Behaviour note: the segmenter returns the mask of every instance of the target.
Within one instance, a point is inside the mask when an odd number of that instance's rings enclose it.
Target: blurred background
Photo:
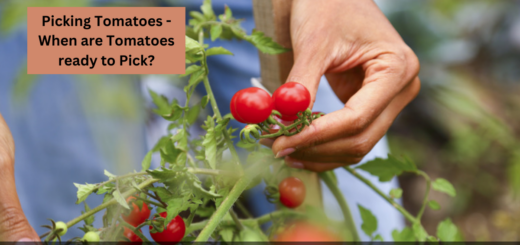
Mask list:
[[[455,199],[432,191],[431,197],[442,205],[439,211],[426,210],[423,223],[429,232],[434,233],[439,221],[450,216],[463,232],[466,240],[487,241],[508,241],[520,239],[520,103],[520,0],[395,0],[391,1],[376,1],[406,42],[420,58],[422,88],[418,97],[401,113],[387,134],[393,155],[407,155],[432,177],[444,177],[454,184],[458,194]],[[154,143],[144,135],[145,126],[153,122],[146,96],[140,92],[147,80],[137,76],[111,75],[81,76],[55,75],[36,76],[26,74],[26,60],[25,19],[27,6],[163,6],[180,5],[179,1],[129,1],[49,0],[42,4],[40,0],[5,0],[0,3],[0,109],[12,131],[17,143],[17,158],[29,155],[29,159],[20,160],[32,163],[21,173],[33,176],[29,172],[56,171],[48,168],[68,168],[69,172],[82,171],[80,167],[72,166],[67,159],[68,154],[83,154],[83,162],[76,164],[95,165],[101,169],[106,168],[116,173],[124,173],[133,170],[144,156],[146,147]],[[413,213],[417,212],[422,201],[425,184],[419,176],[406,175],[400,178],[404,206]],[[92,182],[104,180],[98,171],[87,172],[91,175],[63,177],[64,191],[75,197],[75,190],[70,182]],[[41,200],[60,200],[63,193],[56,192],[21,197],[23,204],[37,198]],[[85,149],[68,148],[69,143],[86,137],[97,147]],[[33,184],[19,181],[23,176],[16,175],[18,189],[30,189],[34,183],[45,183],[45,178],[33,179]],[[168,77],[149,85],[165,89],[161,84],[179,84],[178,79]],[[55,97],[67,96],[66,105],[57,100],[49,101],[42,96],[51,94]],[[64,140],[54,145],[42,140],[56,137]],[[69,216],[61,214],[62,219],[67,220]]]

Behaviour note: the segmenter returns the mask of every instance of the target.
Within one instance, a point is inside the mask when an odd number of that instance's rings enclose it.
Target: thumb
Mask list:
[[[0,241],[8,241],[13,242],[22,241],[40,241],[39,237],[32,227],[31,227],[24,214],[17,195],[15,184],[13,163],[7,164],[4,162],[0,161],[0,180]]]
[[[0,210],[0,241],[19,242],[40,241],[39,237],[32,227],[30,225],[22,211],[21,208],[14,207],[8,208],[7,207]]]

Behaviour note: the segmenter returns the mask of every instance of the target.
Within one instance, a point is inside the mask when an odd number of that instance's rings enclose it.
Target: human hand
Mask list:
[[[14,155],[15,151],[14,142],[10,131],[1,114],[0,115],[0,241],[40,241],[39,237],[26,219],[21,207],[16,190],[14,175]]]
[[[331,87],[337,96],[346,106],[342,109],[328,114],[314,121],[300,133],[289,137],[284,136],[273,140],[261,140],[262,144],[270,146],[277,157],[284,157],[289,166],[321,172],[350,164],[358,163],[384,135],[401,110],[417,95],[420,88],[420,82],[417,76],[419,69],[419,62],[417,58],[373,1],[368,0],[354,1],[340,0],[316,1],[294,0],[291,15],[291,35],[295,62],[287,80],[301,83],[307,87],[311,94],[311,109],[315,98],[321,76],[325,75]]]

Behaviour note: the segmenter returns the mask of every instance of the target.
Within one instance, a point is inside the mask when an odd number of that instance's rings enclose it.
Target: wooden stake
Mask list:
[[[286,48],[292,48],[290,33],[290,17],[292,0],[253,0],[253,7],[256,29],[263,32],[277,42]],[[262,82],[265,87],[272,92],[285,82],[294,63],[293,52],[289,52],[278,55],[270,55],[259,52],[261,69]],[[323,208],[320,183],[318,175],[312,172],[293,170],[290,175],[300,178],[305,183],[307,191],[307,196],[304,204],[308,204],[318,207]]]

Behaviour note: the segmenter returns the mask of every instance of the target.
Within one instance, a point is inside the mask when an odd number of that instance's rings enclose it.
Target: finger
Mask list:
[[[274,142],[274,139],[266,138],[262,138],[264,139],[260,139],[259,142],[261,144],[270,148],[271,148]]]
[[[311,102],[308,108],[312,108],[315,101],[316,95],[319,85],[320,80],[330,63],[327,59],[325,55],[319,55],[327,53],[323,49],[324,45],[304,45],[308,50],[300,50],[296,49],[301,45],[293,45],[294,49],[294,64],[287,78],[286,82],[297,82],[302,84],[308,89],[311,96]]]
[[[20,205],[15,186],[14,176],[8,166],[5,166],[4,171],[0,171],[0,241],[19,241],[22,239],[34,241],[39,241],[39,237],[30,225],[25,216]]]
[[[300,133],[291,137],[281,137],[274,142],[273,147],[273,152],[279,156],[278,152],[285,149],[310,146],[315,145],[349,135],[356,134],[362,131],[376,119],[379,115],[388,105],[397,94],[401,92],[406,85],[410,83],[413,79],[407,80],[409,69],[403,68],[403,63],[399,59],[392,55],[381,55],[378,59],[367,62],[365,69],[365,79],[363,83],[363,87],[349,99],[344,108],[340,110],[330,113],[318,119]]]
[[[290,167],[304,169],[305,169],[316,172],[321,172],[331,170],[340,167],[348,165],[349,164],[341,163],[324,163],[305,161],[300,160],[291,158],[292,157],[287,157],[285,158],[286,164]]]
[[[322,137],[318,128],[328,129],[334,126],[316,126],[317,122],[332,123],[341,123],[333,121],[334,117],[327,121],[327,116],[332,116],[328,114],[316,120],[299,134],[289,137],[281,137],[275,141],[272,146],[273,152],[277,153],[277,157],[282,157],[284,152],[289,152],[291,157],[309,161],[330,162],[349,162],[357,160],[367,154],[372,148],[384,135],[401,110],[416,96],[420,88],[420,81],[417,77],[413,82],[406,87],[398,96],[394,98],[390,104],[378,117],[374,122],[363,131],[359,133],[325,142],[316,144],[309,144],[298,147],[282,148],[286,146],[280,146],[279,141],[283,140],[287,141],[297,137],[306,132],[312,132],[314,137],[314,143]],[[286,149],[293,149],[292,151]]]

